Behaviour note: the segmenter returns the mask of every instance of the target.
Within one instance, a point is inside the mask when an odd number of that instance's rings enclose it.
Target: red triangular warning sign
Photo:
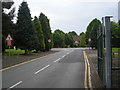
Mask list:
[[[11,36],[10,35],[9,33],[6,39],[6,41],[11,40],[13,40]]]

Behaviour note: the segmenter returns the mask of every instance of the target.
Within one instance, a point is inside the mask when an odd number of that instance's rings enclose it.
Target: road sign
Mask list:
[[[49,38],[48,40],[49,44],[51,41]]]
[[[9,39],[7,42],[7,45],[11,45],[11,41]]]
[[[91,42],[91,38],[89,38],[88,41]]]
[[[7,43],[7,45],[11,45],[11,41],[13,40],[11,36],[10,35],[9,33],[6,39]]]
[[[10,55],[10,49],[11,41],[13,40],[11,36],[10,35],[9,33],[6,39],[7,43],[8,46],[9,44],[9,57]]]
[[[11,36],[10,35],[9,33],[6,39],[6,41],[11,40],[9,41],[13,40]]]

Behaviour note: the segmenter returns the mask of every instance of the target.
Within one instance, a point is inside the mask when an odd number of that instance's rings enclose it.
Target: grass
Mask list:
[[[17,49],[19,50],[10,49],[10,54],[13,55],[24,54],[25,52],[25,50]],[[5,49],[5,53],[8,54],[9,54],[9,49]]]
[[[17,49],[18,50],[10,49],[10,57],[15,57],[13,56],[21,55],[25,54],[25,50]],[[8,57],[9,55],[9,49],[5,49],[5,52],[3,53],[3,57],[6,56]],[[28,51],[27,54],[33,54],[31,53],[35,52],[35,50],[30,51],[32,52]]]
[[[120,50],[120,48],[112,48],[112,53],[118,53],[118,50]],[[120,58],[120,54],[115,54],[114,56],[118,58]]]
[[[118,55],[115,55],[115,57],[120,58],[120,54],[116,54]]]
[[[112,48],[112,53],[117,53],[120,48]]]

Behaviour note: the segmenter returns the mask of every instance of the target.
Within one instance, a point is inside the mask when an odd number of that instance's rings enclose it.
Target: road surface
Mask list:
[[[3,71],[3,88],[9,88],[7,89],[16,88],[86,88],[84,87],[85,73],[85,63],[83,51],[85,49],[73,48],[64,49],[51,49],[54,50],[60,50],[60,52],[46,56],[34,61],[27,63],[21,65],[7,70]]]

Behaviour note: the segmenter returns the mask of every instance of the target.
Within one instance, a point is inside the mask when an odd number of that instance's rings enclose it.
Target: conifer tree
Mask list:
[[[27,2],[25,2],[23,1],[19,7],[17,21],[17,28],[18,28],[15,35],[15,39],[17,47],[18,47],[25,50],[25,55],[27,51],[28,50],[32,50],[36,48],[38,44],[37,34],[36,36],[35,32],[32,20],[31,21],[32,18],[31,17],[30,10],[29,10]]]
[[[35,50],[38,51],[41,50],[39,51],[44,51],[45,49],[44,36],[41,25],[39,20],[35,15],[34,20],[34,25],[38,39],[38,48]]]
[[[52,41],[52,34],[49,22],[49,18],[48,20],[47,16],[45,16],[42,12],[39,17],[39,20],[41,24],[44,35],[45,45],[45,50],[49,51],[49,46],[48,39],[51,39]],[[51,44],[52,46],[52,43]]]

